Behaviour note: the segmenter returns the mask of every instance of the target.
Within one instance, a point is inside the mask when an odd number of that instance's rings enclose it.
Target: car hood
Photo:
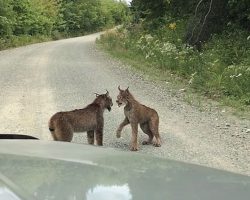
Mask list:
[[[123,152],[115,149],[78,144],[60,142],[46,141],[0,140],[0,199],[30,199],[53,200],[57,199],[64,200],[76,200],[81,199],[92,200],[96,199],[101,200],[145,200],[149,199],[160,200],[194,200],[198,199],[205,200],[209,200],[213,199],[220,200],[249,200],[250,194],[250,177],[196,165],[144,155],[139,153],[129,152]],[[1,198],[1,194],[8,195],[8,198]]]

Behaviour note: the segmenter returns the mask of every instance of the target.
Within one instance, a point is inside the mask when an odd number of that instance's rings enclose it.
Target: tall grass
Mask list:
[[[116,53],[123,57],[129,57],[135,60],[142,60],[146,63],[163,71],[167,71],[183,78],[187,85],[201,92],[210,98],[217,99],[229,99],[236,102],[243,109],[250,106],[250,41],[247,32],[239,29],[230,28],[219,35],[215,35],[204,45],[202,50],[198,51],[191,46],[183,43],[182,35],[184,34],[185,21],[179,21],[174,23],[170,23],[165,26],[150,32],[146,32],[139,24],[132,27],[128,27],[110,31],[101,36],[99,41],[105,49]]]
[[[30,44],[52,40],[52,38],[48,36],[40,35],[33,36],[29,35],[24,35],[16,36],[12,35],[7,38],[0,38],[0,50],[8,49],[9,48],[22,46]]]

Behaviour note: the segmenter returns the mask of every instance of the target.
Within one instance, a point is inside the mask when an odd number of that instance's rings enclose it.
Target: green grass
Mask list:
[[[192,102],[190,99],[199,99],[195,104],[201,106],[201,100],[205,98],[215,100],[223,106],[228,106],[238,113],[244,114],[250,113],[250,52],[249,41],[247,44],[247,33],[243,31],[233,32],[225,32],[220,35],[215,36],[206,44],[200,53],[191,47],[184,46],[180,38],[182,34],[184,25],[180,23],[180,29],[177,22],[177,27],[174,31],[167,27],[164,27],[150,34],[137,27],[133,27],[133,29],[123,29],[109,31],[100,38],[97,42],[104,49],[114,56],[133,66],[134,68],[144,72],[146,76],[154,80],[165,81],[172,82],[174,86],[178,85],[179,89],[184,87],[190,91],[186,100]],[[234,38],[238,38],[237,42]],[[191,95],[195,96],[192,98]]]
[[[39,35],[34,36],[26,35],[22,35],[20,36],[12,36],[8,38],[0,38],[0,50],[9,49],[9,48],[18,47],[26,45],[31,44],[42,42],[49,41],[53,39],[50,37]]]

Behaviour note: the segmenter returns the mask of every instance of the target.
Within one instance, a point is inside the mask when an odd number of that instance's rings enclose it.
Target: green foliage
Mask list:
[[[102,36],[100,42],[107,49],[123,57],[128,57],[131,59],[137,60],[144,65],[157,67],[163,73],[167,71],[182,77],[185,82],[190,86],[212,98],[219,98],[236,101],[245,106],[250,104],[250,35],[249,31],[250,23],[250,14],[249,0],[193,0],[189,1],[183,0],[133,0],[131,4],[131,10],[133,14],[132,24],[115,32],[110,32]]]
[[[230,17],[230,20],[236,21],[244,27],[250,29],[249,24],[250,26],[250,11],[249,0],[229,0],[227,6],[228,4],[228,9]]]
[[[132,10],[136,13],[137,17],[144,18],[145,18],[148,20],[156,18],[163,17],[165,14],[167,8],[168,8],[170,1],[171,0],[158,0],[154,1],[148,0],[133,0],[131,3]]]
[[[116,25],[120,23],[125,21],[127,17],[128,9],[126,5],[113,0],[83,0],[67,1],[63,0],[62,3],[62,8],[60,14],[61,14],[63,23],[61,22],[60,31],[68,33],[72,35],[77,35],[92,32]]]
[[[104,28],[111,27],[126,21],[128,18],[128,8],[125,3],[114,0],[0,0],[0,49],[1,49],[11,46],[15,46],[17,44],[9,45],[8,42],[16,42],[21,45],[18,41],[28,41],[29,36],[34,36],[34,38],[40,38],[42,35],[48,38],[58,39],[69,36],[76,36],[97,31],[103,30]],[[20,37],[20,40],[15,40]]]
[[[116,31],[111,31],[101,37],[100,41],[109,51],[122,52],[119,56],[131,56],[130,59],[137,59],[141,60],[145,63],[158,68],[162,71],[168,71],[184,78],[186,84],[202,92],[211,98],[222,98],[227,97],[239,101],[243,105],[249,105],[250,99],[250,44],[247,39],[248,33],[244,30],[237,29],[233,31],[230,27],[220,35],[215,35],[205,46],[202,52],[197,51],[191,46],[184,44],[181,39],[183,31],[185,30],[186,21],[178,21],[175,23],[171,23],[152,33],[146,32],[144,28],[134,26],[133,29],[129,28],[123,28]]]
[[[13,30],[14,14],[11,4],[13,0],[0,0],[0,37],[11,35]]]
[[[240,99],[249,99],[246,102],[250,100],[250,61],[249,54],[250,56],[250,44],[247,38],[248,34],[247,32],[236,28],[233,32],[230,28],[230,31],[225,31],[219,35],[215,35],[210,42],[207,43],[203,52],[203,58],[206,62],[207,66],[207,71],[211,74],[210,79],[207,83],[208,88],[211,87],[215,88],[212,84],[219,80],[219,84],[217,84],[216,88],[220,93],[220,95],[229,96]],[[237,38],[237,40],[234,39]]]
[[[31,35],[35,35],[39,34],[50,35],[57,15],[58,14],[56,5],[56,1],[52,0],[41,0],[43,1],[35,0],[32,1],[28,0],[16,0],[12,2],[13,10],[16,14],[15,16],[14,31],[13,30],[14,35],[25,35],[23,34]]]
[[[138,23],[142,21],[144,28],[148,30],[152,30],[157,29],[166,23],[166,19],[173,18],[176,20],[179,19],[189,19],[186,30],[183,34],[186,42],[201,49],[202,44],[209,40],[214,33],[221,33],[225,29],[228,24],[236,24],[249,31],[250,29],[250,11],[249,0],[202,0],[193,0],[189,1],[183,0],[159,0],[155,1],[151,0],[133,0],[131,4],[131,9],[133,13],[134,19],[134,23]]]

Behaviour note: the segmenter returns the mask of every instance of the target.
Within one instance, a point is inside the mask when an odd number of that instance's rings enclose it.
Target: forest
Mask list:
[[[102,30],[106,28],[109,28],[122,23],[128,17],[128,7],[124,2],[120,2],[113,0],[0,0],[0,49],[4,49],[10,47],[24,45],[24,44],[54,39],[59,39],[67,37],[78,36]]]

